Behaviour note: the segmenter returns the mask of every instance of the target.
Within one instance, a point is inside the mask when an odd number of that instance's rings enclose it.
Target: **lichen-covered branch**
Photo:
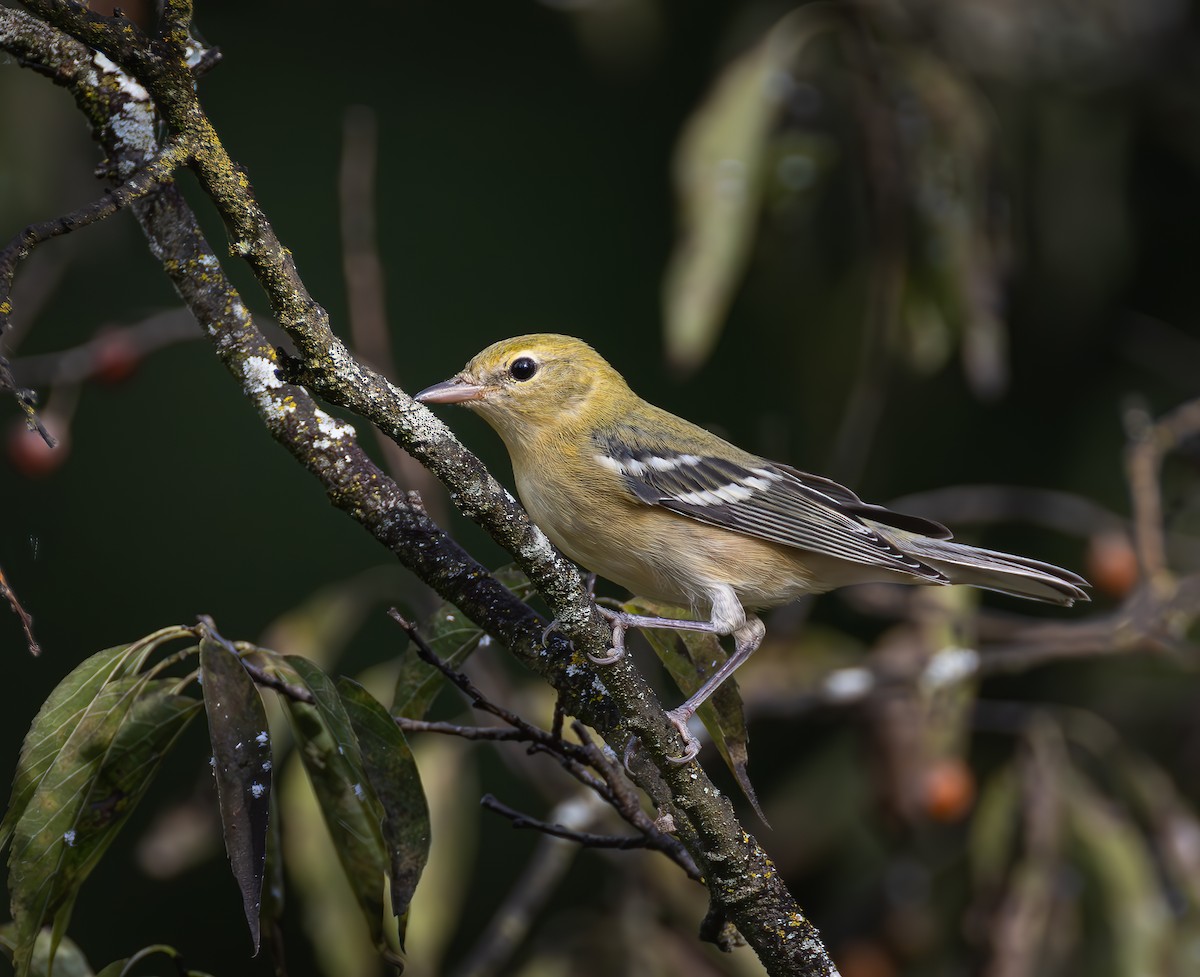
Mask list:
[[[556,552],[510,496],[436,418],[378,375],[361,366],[331,330],[327,314],[305,289],[291,255],[277,239],[240,168],[229,158],[198,102],[179,25],[187,4],[171,4],[153,40],[120,18],[112,20],[48,0],[26,0],[48,24],[0,7],[0,43],[69,88],[109,154],[113,173],[123,179],[156,154],[155,123],[159,118],[192,148],[192,167],[225,221],[234,253],[246,259],[270,300],[273,312],[297,345],[303,362],[285,379],[279,376],[276,352],[259,332],[179,193],[171,186],[133,206],[153,251],[270,431],[324,486],[334,504],[351,515],[419,576],[556,685],[570,712],[583,718],[617,746],[637,734],[659,769],[648,787],[702,871],[712,894],[715,918],[733,920],[772,974],[828,975],[836,972],[811,924],[791,897],[767,855],[735,819],[732,807],[696,765],[676,766],[666,760],[679,743],[650,689],[628,661],[599,671],[583,654],[603,651],[609,636],[573,566]],[[377,423],[448,485],[457,505],[511,552],[542,593],[576,647],[557,639],[543,646],[542,621],[429,519],[416,496],[402,491],[360,450],[352,427],[320,410],[305,386]],[[50,23],[105,53],[96,54],[48,27]]]

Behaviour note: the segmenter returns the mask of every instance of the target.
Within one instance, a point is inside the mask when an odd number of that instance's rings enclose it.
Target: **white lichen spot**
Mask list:
[[[835,702],[846,702],[858,700],[867,694],[874,687],[874,677],[869,669],[860,667],[837,669],[826,677],[823,684],[826,695]]]
[[[353,426],[324,412],[317,407],[314,411],[318,430],[322,436],[314,440],[313,447],[319,450],[324,450],[332,447],[334,442],[356,435]],[[348,455],[344,458],[348,463],[351,459]]]
[[[593,678],[592,685],[592,689],[598,694],[602,696],[608,696],[607,688],[598,676]]]
[[[948,647],[935,654],[928,662],[921,677],[922,685],[928,689],[938,689],[962,681],[976,672],[979,664],[979,655],[974,649],[957,647]]]
[[[260,396],[270,390],[282,387],[283,383],[277,375],[277,365],[267,358],[262,356],[250,356],[243,361],[242,366],[246,392],[253,396]]]
[[[361,799],[365,796],[365,792],[363,787],[361,783],[355,783],[352,788],[354,793],[357,798]]]
[[[255,738],[255,741],[258,746],[262,747],[267,745],[269,741],[268,731],[264,730],[258,733]]]
[[[261,764],[261,769],[265,772],[270,772],[272,768],[272,761],[268,759]]]
[[[266,790],[265,786],[263,784],[256,782],[252,782],[250,789],[251,795],[256,799],[260,799],[264,794]]]
[[[74,847],[76,839],[76,833],[74,829],[70,829],[63,833],[63,840],[68,847]]]
[[[215,756],[210,756],[209,765],[215,769],[216,763]]]
[[[101,52],[94,52],[93,61],[102,72],[117,76],[120,90],[131,98],[142,101],[148,101],[150,97],[145,88],[138,82],[123,72],[118,65]]]
[[[492,636],[484,634],[479,640],[477,647],[480,649],[490,647],[492,644]]]

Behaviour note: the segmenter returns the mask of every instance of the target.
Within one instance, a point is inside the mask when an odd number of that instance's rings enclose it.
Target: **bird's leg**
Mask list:
[[[613,626],[614,646],[607,657],[591,659],[599,664],[610,664],[623,657],[625,632],[630,627],[693,631],[719,635],[734,634],[735,652],[705,681],[699,690],[680,706],[666,713],[667,717],[680,733],[685,745],[684,754],[670,758],[672,762],[685,763],[695,758],[700,748],[699,740],[689,731],[688,722],[698,709],[759,646],[765,635],[765,627],[758,617],[745,611],[732,588],[727,585],[716,585],[708,593],[713,612],[710,621],[700,621],[638,615],[600,609]],[[627,748],[626,755],[627,767],[630,753]]]
[[[704,683],[691,697],[678,707],[667,712],[667,717],[679,731],[685,742],[685,753],[679,757],[671,757],[672,762],[685,763],[694,758],[700,749],[699,740],[689,731],[688,722],[698,709],[750,656],[760,645],[765,635],[765,626],[759,618],[753,615],[747,615],[744,625],[734,632],[735,651]]]
[[[647,628],[696,631],[719,634],[728,633],[728,630],[721,630],[721,625],[713,621],[691,621],[681,619],[639,615],[617,610],[612,610],[601,606],[597,609],[608,620],[613,633],[613,645],[606,656],[588,656],[593,663],[601,665],[613,664],[621,659],[625,653],[625,634],[629,628]]]

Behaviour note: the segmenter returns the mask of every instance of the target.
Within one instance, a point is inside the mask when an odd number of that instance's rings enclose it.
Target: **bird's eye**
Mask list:
[[[532,378],[537,371],[538,367],[537,363],[533,358],[526,356],[522,356],[513,361],[509,367],[509,373],[516,381],[526,381]]]

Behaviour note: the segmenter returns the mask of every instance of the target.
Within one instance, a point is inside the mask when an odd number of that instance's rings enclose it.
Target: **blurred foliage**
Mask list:
[[[853,482],[868,499],[981,481],[1061,490],[1057,506],[1040,496],[927,495],[929,517],[955,511],[959,536],[1083,568],[1099,587],[1093,608],[1044,612],[972,595],[847,593],[781,610],[768,621],[768,642],[737,680],[754,744],[749,767],[772,828],[753,828],[832,947],[843,977],[977,973],[995,977],[1188,975],[1200,968],[1200,728],[1193,615],[1144,654],[1076,660],[982,678],[959,670],[980,642],[1002,643],[1017,609],[1066,626],[1115,612],[1141,584],[1129,530],[1122,413],[1160,414],[1199,390],[1200,308],[1192,263],[1200,248],[1200,42],[1196,5],[1180,0],[916,0],[810,4],[622,0],[362,5],[336,13],[311,4],[201,2],[196,23],[225,59],[200,85],[207,106],[314,292],[341,324],[347,315],[335,184],[344,112],[363,103],[379,116],[378,222],[399,384],[413,390],[445,375],[486,342],[531,329],[561,329],[593,341],[643,394],[760,452]],[[541,723],[552,714],[549,697],[352,529],[263,432],[201,342],[127,343],[176,300],[127,215],[41,248],[19,276],[15,328],[2,341],[18,372],[38,354],[62,354],[63,376],[38,381],[47,422],[63,439],[55,454],[27,439],[14,407],[5,417],[0,567],[33,618],[44,656],[28,661],[19,622],[0,613],[0,645],[9,672],[2,735],[14,759],[33,713],[92,651],[202,612],[274,649],[359,678],[379,702],[408,689],[403,715],[461,718],[380,612],[395,602],[499,701]],[[536,816],[575,810],[578,785],[520,748],[417,738],[411,751],[429,806],[432,846],[407,927],[410,974],[457,974],[489,921],[508,921],[536,866],[555,865],[501,974],[757,973],[746,950],[724,956],[694,940],[705,893],[657,854],[567,850],[470,807],[484,791]],[[56,973],[91,973],[85,959],[122,961],[147,940],[162,940],[211,973],[271,973],[265,955],[248,962],[242,907],[221,858],[221,825],[198,724],[190,724],[147,793],[104,859],[63,878],[42,909],[73,912]],[[363,918],[275,703],[267,697],[288,894],[278,935],[292,974],[369,973],[380,965]],[[1,68],[0,223],[6,234],[96,197],[94,150],[69,98],[10,63]],[[1182,575],[1200,565],[1196,446],[1188,441],[1164,469],[1163,514],[1172,569]],[[366,845],[379,884],[361,896],[377,925],[393,851],[380,830]],[[455,423],[498,473],[507,470],[500,445],[467,416]],[[508,562],[473,526],[454,523],[463,543],[492,565]],[[32,783],[19,780],[5,828],[26,815]],[[218,250],[224,233],[184,177]],[[227,263],[252,307],[262,303],[244,271]],[[584,830],[610,830],[603,813],[583,810]],[[50,761],[28,750],[12,768]],[[34,973],[49,937],[32,945]]]

